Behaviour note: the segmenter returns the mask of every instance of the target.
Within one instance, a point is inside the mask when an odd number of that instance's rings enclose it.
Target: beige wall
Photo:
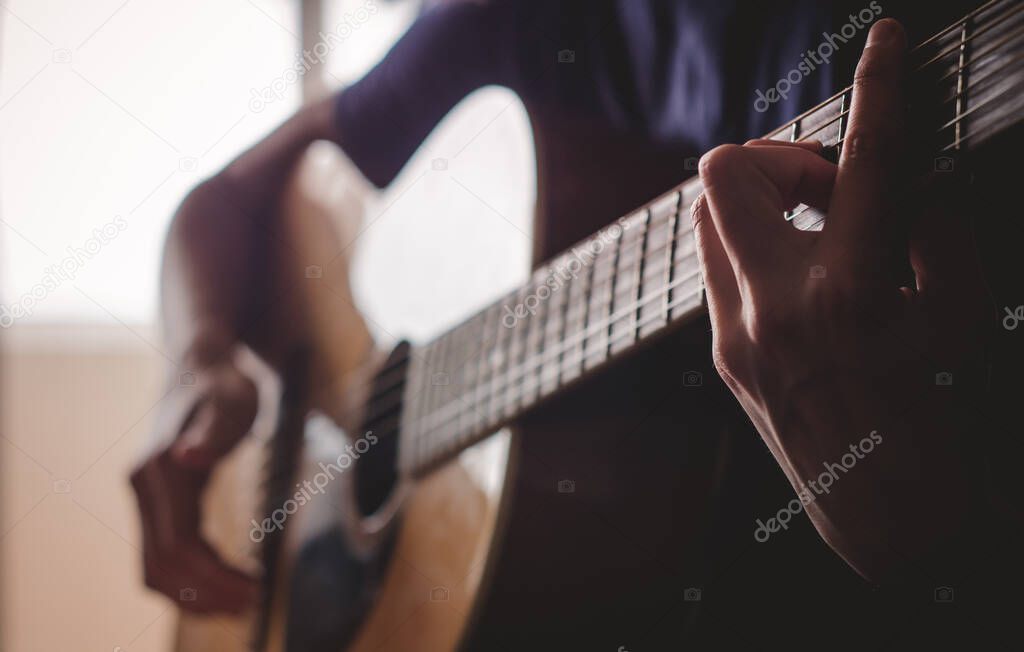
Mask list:
[[[2,333],[2,412],[0,418],[0,586],[2,605],[0,648],[6,652],[30,652],[45,650],[164,652],[175,617],[168,602],[142,589],[135,506],[125,477],[159,396],[160,356],[141,339],[123,326],[81,328],[69,327],[19,327]],[[133,327],[143,337],[156,342],[152,335]]]

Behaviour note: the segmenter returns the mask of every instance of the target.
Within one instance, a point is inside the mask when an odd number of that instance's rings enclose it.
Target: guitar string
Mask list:
[[[560,340],[555,348],[543,350],[525,357],[521,362],[503,369],[499,368],[489,379],[475,379],[473,393],[478,394],[484,386],[492,388],[483,396],[499,396],[528,376],[542,371],[544,365],[569,352],[578,353],[580,363],[597,355],[608,355],[608,349],[627,336],[636,336],[636,331],[644,326],[664,319],[667,325],[674,317],[665,315],[663,310],[640,319],[634,319],[638,309],[658,299],[662,299],[670,292],[682,285],[700,278],[700,269],[689,272],[686,276],[656,290],[599,322],[588,326],[585,330],[575,332],[572,337]],[[585,352],[585,343],[594,338],[604,349],[603,353]],[[702,291],[699,281],[698,288],[682,297],[675,297],[680,303],[698,298]],[[621,323],[630,325],[630,329],[610,336],[608,330]],[[486,354],[474,353],[473,358],[482,359]],[[567,358],[555,361],[560,366]],[[430,413],[420,418],[430,419]],[[635,320],[626,323],[626,319]],[[576,362],[574,354],[572,362]],[[609,309],[612,304],[608,302]]]
[[[947,27],[912,50],[908,55],[912,56],[922,50],[933,41],[946,35],[956,29],[961,28],[969,20],[993,7],[1004,0],[992,0],[988,3],[978,8]],[[852,86],[848,86],[837,93],[816,105],[769,133],[765,138],[770,138],[782,132],[792,129],[794,125],[806,119],[852,90]]]
[[[984,70],[990,74],[971,77],[969,83],[949,97],[939,102],[939,107],[963,97],[969,91],[977,91],[986,84],[982,83],[991,79],[1001,79],[995,74],[1003,72],[1005,68],[1019,60],[1024,59],[1024,51],[1012,57],[1004,64],[1003,68],[995,67]],[[831,119],[817,126],[810,131],[801,134],[801,138],[797,142],[807,142],[815,134],[834,124],[850,114],[851,109],[847,108]],[[955,69],[954,74],[965,71],[975,64],[980,62],[973,61]],[[955,83],[951,88],[956,89]]]
[[[662,250],[670,246],[678,241],[678,237],[672,237],[668,243],[653,250],[648,251],[644,255],[652,254],[657,252],[658,250]],[[996,46],[1000,45],[1005,42],[1009,42],[1009,40],[1017,35],[1017,32],[1015,32],[1010,35],[1006,37],[999,43],[985,51],[985,54],[987,54],[995,49]],[[621,320],[629,317],[630,315],[628,313],[634,311],[632,310],[622,311],[622,315],[613,319],[609,320],[612,324],[614,324]],[[961,117],[952,122],[948,123],[942,127],[937,130],[936,133],[940,133],[944,130],[952,127],[966,116],[961,116]],[[800,119],[799,117],[776,130],[776,133],[784,130],[791,127],[797,123]],[[671,290],[673,288],[669,287],[662,290],[662,292],[658,294],[652,295],[648,295],[657,298],[666,292]],[[579,338],[584,341],[590,335],[582,334],[575,334],[574,339]],[[587,334],[591,330],[598,329],[603,326],[607,326],[609,324],[606,323],[602,324],[596,324],[592,329],[588,329]],[[981,108],[987,104],[991,103],[991,98],[989,101],[971,109],[972,113],[975,109],[976,110]],[[849,111],[846,111],[832,120],[829,124],[838,120],[842,118]],[[955,28],[965,21],[962,20],[957,23],[949,27],[946,31],[948,31]],[[849,89],[847,89],[842,92],[833,97],[839,97],[849,91]],[[1006,13],[1013,15],[1017,11],[1016,9]],[[837,145],[842,143],[844,139],[840,139],[837,141]],[[567,347],[562,347],[562,351],[558,354],[564,353],[564,349]],[[950,101],[954,98],[947,98],[946,102]],[[828,104],[829,100],[821,104],[823,105]],[[576,345],[575,341],[573,341],[572,346],[575,347]],[[939,60],[941,58],[936,58],[932,60],[935,61]],[[980,83],[981,79],[974,83],[976,84]],[[933,39],[936,38],[942,34],[934,36]],[[969,66],[962,66],[959,70]],[[955,51],[953,49],[948,53],[952,53]],[[968,87],[967,91],[969,90],[974,87]],[[994,2],[989,4],[992,5],[997,4]],[[920,46],[914,50],[919,50],[921,46]],[[1010,61],[1015,61],[1018,57],[1017,57]],[[676,262],[676,264],[680,262],[686,258]],[[979,33],[976,33],[975,36],[979,35],[980,31],[979,29]],[[919,70],[924,68],[926,66],[922,66]],[[806,134],[805,136],[802,140],[806,140]],[[396,361],[396,365],[397,364],[402,361]],[[625,333],[622,335],[627,335],[630,333]],[[975,62],[972,58],[972,63],[976,63]],[[655,315],[659,318],[660,318],[660,315]],[[985,10],[984,6],[981,10]],[[989,74],[986,78],[991,76]],[[958,95],[960,94],[958,91]],[[949,75],[945,76],[948,77]]]
[[[936,62],[940,61],[952,54],[958,54],[961,49],[976,38],[987,33],[1000,26],[1007,20],[1024,10],[1024,3],[1015,8],[1011,9],[990,21],[980,28],[975,28],[971,35],[957,42],[949,49],[941,52],[929,60],[917,67],[913,72],[919,72]],[[966,20],[961,20],[957,25],[961,30],[966,29],[968,24]]]
[[[585,363],[592,358],[585,353],[585,342],[591,335],[591,330],[602,336],[598,339],[606,348],[605,352],[593,354],[603,356],[602,361],[612,356],[608,351],[617,341],[630,336],[635,337],[637,329],[642,328],[647,323],[664,318],[662,313],[651,315],[645,320],[637,320],[632,329],[610,337],[601,332],[626,319],[635,319],[635,311],[645,303],[662,297],[673,289],[678,283],[662,288],[605,320],[582,332],[575,333],[571,340],[565,340],[555,349],[541,351],[540,355],[531,355],[521,363],[504,371],[499,372],[486,381],[486,387],[493,388],[495,382],[500,382],[495,391],[491,389],[481,396],[479,388],[474,390],[470,406],[475,409],[485,403],[493,403],[505,395],[511,403],[498,405],[497,409],[501,412],[516,408],[516,402],[524,396],[527,391],[533,392],[533,387],[525,388],[526,378],[536,372],[541,372],[537,383],[544,384],[543,368],[546,358],[560,356],[569,348],[575,349],[578,344],[576,340],[584,347],[571,361],[575,365],[579,356],[580,373],[586,370]],[[440,418],[445,419],[435,425],[428,424],[428,429],[420,431],[420,436],[429,436],[454,420],[462,420],[462,412],[456,412],[449,417],[443,416],[456,401],[452,401],[425,414],[420,418],[435,421]],[[940,133],[966,117],[965,115],[937,130],[936,133]],[[971,112],[990,104],[1005,91],[972,109]],[[695,296],[689,296],[677,301],[692,300]],[[678,262],[694,256],[692,252]],[[837,145],[842,143],[846,138],[837,139]],[[563,372],[561,364],[557,370],[559,375]],[[673,243],[679,238],[672,238]]]
[[[571,338],[562,340],[559,345],[575,346],[575,340],[584,340],[599,332],[607,327],[629,317],[631,313],[646,303],[659,296],[650,295],[644,299],[624,308],[609,319],[594,324],[587,331],[574,333]],[[669,238],[666,244],[647,250],[640,254],[639,258],[651,257],[654,261],[660,258],[652,258],[672,246],[680,243],[680,234],[692,232],[681,230]],[[560,348],[546,349],[544,354],[552,356],[564,353],[566,346]],[[690,252],[681,258],[674,260],[673,264],[678,265],[687,261],[695,256],[695,252]],[[966,114],[956,121],[948,123],[934,132],[937,134],[950,128],[957,122],[967,117]],[[615,268],[609,268],[607,277],[601,277],[600,282],[608,280],[621,269]],[[994,97],[972,108],[971,113],[994,101]],[[835,144],[842,144],[847,138],[839,138]],[[796,217],[806,211],[809,207],[793,215]],[[519,290],[509,296],[517,296],[523,290]],[[604,306],[588,306],[581,306],[585,309]],[[679,284],[675,284],[668,287],[672,289]],[[665,265],[659,262],[659,266]]]

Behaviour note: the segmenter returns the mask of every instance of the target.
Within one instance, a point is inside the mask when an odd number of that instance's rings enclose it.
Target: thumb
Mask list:
[[[202,396],[185,422],[172,448],[173,457],[185,466],[200,469],[206,469],[212,466],[235,446],[249,431],[255,419],[258,408],[258,393],[255,384],[236,369],[231,368],[216,373],[207,392]]]

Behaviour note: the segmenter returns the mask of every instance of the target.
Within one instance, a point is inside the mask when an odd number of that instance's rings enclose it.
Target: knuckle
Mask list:
[[[753,344],[763,351],[779,352],[789,340],[790,341],[798,321],[790,311],[781,306],[775,306],[765,310],[750,310],[746,316],[748,334]]]
[[[869,48],[861,58],[856,68],[853,79],[854,91],[861,90],[866,86],[870,86],[878,84],[890,84],[895,85],[899,74],[898,69],[883,57],[878,55]]]
[[[726,384],[731,388],[738,386],[736,372],[740,349],[738,339],[734,335],[715,332],[712,347],[712,361],[715,369]]]
[[[695,230],[703,220],[707,218],[708,212],[708,206],[705,194],[701,192],[691,205],[690,210],[691,220]]]
[[[863,128],[855,128],[849,133],[843,144],[843,152],[844,158],[854,161],[875,161],[886,157],[890,150],[888,143],[892,141],[878,130]]]
[[[731,144],[716,147],[701,157],[698,168],[705,185],[710,186],[726,177],[746,155],[743,146]]]

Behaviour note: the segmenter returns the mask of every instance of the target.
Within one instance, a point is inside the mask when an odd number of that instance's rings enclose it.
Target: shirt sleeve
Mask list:
[[[455,0],[440,5],[424,13],[376,66],[360,80],[339,93],[336,102],[335,119],[340,146],[366,177],[378,188],[390,183],[437,124],[456,104],[473,91],[488,85],[512,86],[516,67],[514,49],[512,3],[501,0]]]

